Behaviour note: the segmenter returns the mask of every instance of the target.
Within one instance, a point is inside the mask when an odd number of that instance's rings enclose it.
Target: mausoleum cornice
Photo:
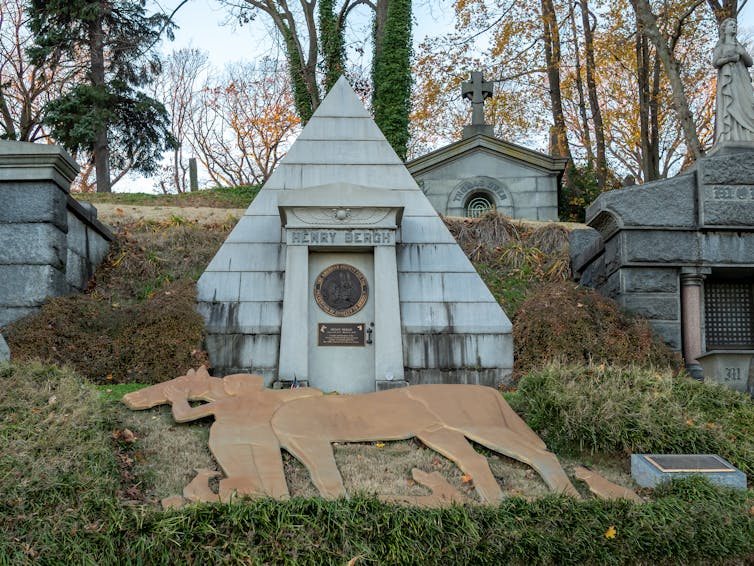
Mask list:
[[[63,190],[68,191],[71,183],[79,171],[79,166],[73,159],[62,147],[55,145],[13,141],[0,141],[0,181],[47,181],[51,180]]]
[[[454,160],[459,159],[474,151],[486,151],[499,156],[523,163],[549,173],[562,174],[568,162],[567,158],[554,157],[522,146],[485,135],[477,135],[451,144],[406,163],[406,166],[412,175],[417,175]]]

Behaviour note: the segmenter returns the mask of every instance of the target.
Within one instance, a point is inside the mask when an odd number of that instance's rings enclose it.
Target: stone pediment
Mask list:
[[[463,158],[473,153],[481,151],[550,173],[562,174],[568,161],[566,158],[558,158],[515,144],[484,135],[477,135],[470,138],[456,142],[408,162],[406,166],[414,176]]]

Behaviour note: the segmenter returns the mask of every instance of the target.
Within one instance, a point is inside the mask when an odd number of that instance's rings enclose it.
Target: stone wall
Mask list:
[[[683,351],[687,364],[699,368],[695,359],[710,352],[706,342],[704,311],[704,291],[706,282],[722,280],[751,281],[754,271],[754,144],[740,143],[722,145],[696,163],[694,167],[677,177],[604,193],[588,208],[586,217],[590,230],[574,232],[571,237],[571,253],[573,270],[581,284],[595,288],[627,309],[648,318],[656,332],[674,349]]]
[[[33,312],[49,297],[84,290],[95,268],[107,253],[112,234],[96,217],[96,208],[76,202],[69,194],[70,184],[79,169],[76,164],[60,147],[30,143],[0,141],[0,243],[0,327]]]

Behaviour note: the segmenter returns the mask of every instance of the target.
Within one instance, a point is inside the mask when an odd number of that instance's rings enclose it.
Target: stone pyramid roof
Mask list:
[[[467,356],[469,366],[497,368],[512,366],[511,323],[491,294],[403,163],[395,153],[346,80],[342,77],[332,89],[209,265],[197,284],[198,308],[207,321],[207,346],[216,367],[233,369],[250,367],[242,360],[251,359],[256,372],[270,374],[276,369],[282,310],[286,248],[277,199],[281,192],[328,185],[369,187],[377,191],[389,191],[403,203],[404,211],[396,248],[405,367],[443,367],[451,353],[420,346],[421,336],[428,334],[449,334],[474,335],[479,347],[467,348],[463,339],[448,345],[456,358]],[[508,336],[501,347],[499,335]]]

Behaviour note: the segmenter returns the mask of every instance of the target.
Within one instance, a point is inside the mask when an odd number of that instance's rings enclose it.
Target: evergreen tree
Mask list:
[[[405,161],[409,136],[409,121],[411,85],[411,55],[412,51],[411,38],[411,0],[382,0],[387,2],[384,26],[380,39],[377,24],[375,28],[375,50],[373,61],[373,95],[372,104],[375,121],[400,158]]]
[[[343,27],[344,23],[335,12],[334,0],[319,0],[319,14],[321,49],[325,74],[324,83],[325,94],[331,89],[343,73],[345,64],[345,51]]]
[[[172,40],[172,21],[163,14],[146,15],[145,0],[31,0],[29,5],[30,27],[35,37],[35,46],[28,51],[36,64],[52,65],[62,51],[86,67],[86,82],[75,86],[71,91],[47,104],[44,121],[50,126],[52,136],[71,152],[90,151],[96,166],[97,192],[111,192],[110,164],[119,168],[130,167],[143,173],[154,172],[164,150],[173,147],[175,142],[169,132],[169,117],[162,103],[137,90],[149,84],[160,70],[159,62],[152,48],[165,30]]]

